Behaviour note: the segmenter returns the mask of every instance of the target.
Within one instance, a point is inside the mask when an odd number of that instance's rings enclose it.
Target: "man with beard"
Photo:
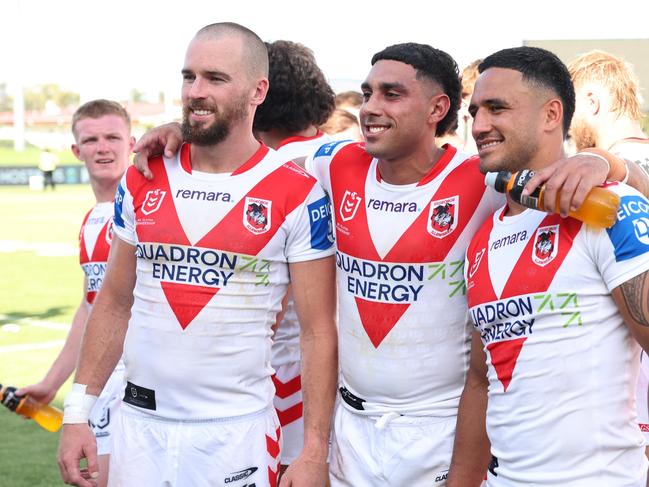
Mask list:
[[[649,176],[649,139],[642,129],[638,81],[630,66],[624,60],[604,51],[594,50],[580,56],[568,65],[575,89],[576,99],[576,107],[570,132],[578,150],[587,150],[592,148],[609,151],[635,163],[629,163],[629,171],[634,172],[644,171]],[[644,434],[649,456],[649,356],[642,352],[640,373],[638,379],[636,399],[639,425]]]
[[[89,410],[124,348],[127,383],[109,477],[112,485],[176,485],[209,486],[241,482],[263,486],[276,486],[281,442],[279,423],[274,407],[270,360],[270,332],[291,276],[303,340],[303,383],[305,410],[305,447],[284,477],[287,486],[321,486],[325,484],[327,448],[336,377],[336,343],[333,251],[326,197],[314,178],[255,139],[252,132],[253,115],[266,96],[268,64],[266,46],[253,32],[237,24],[223,23],[204,26],[189,44],[183,69],[183,135],[187,141],[172,158],[157,158],[149,162],[160,177],[152,183],[129,169],[118,188],[115,205],[115,236],[102,289],[88,322],[76,378],[67,400],[58,462],[65,482],[90,487],[96,475],[95,445],[86,423]],[[79,459],[88,458],[88,471],[79,471]]]
[[[449,487],[479,486],[488,468],[487,486],[624,486],[645,487],[648,461],[643,454],[643,440],[635,420],[634,394],[640,347],[649,348],[649,239],[646,232],[649,221],[649,200],[623,183],[608,183],[607,188],[620,196],[621,203],[616,222],[610,229],[591,228],[577,220],[525,208],[508,197],[507,204],[488,219],[476,233],[466,251],[465,274],[469,311],[474,325],[470,367],[460,405]],[[483,171],[543,170],[563,155],[563,144],[574,111],[576,95],[566,66],[553,54],[537,47],[508,48],[488,56],[479,66],[480,74],[468,109],[474,118],[473,129]],[[605,157],[624,175],[625,163],[606,153]]]

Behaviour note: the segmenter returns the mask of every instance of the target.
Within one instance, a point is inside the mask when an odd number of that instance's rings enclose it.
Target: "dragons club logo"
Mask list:
[[[458,217],[459,199],[457,195],[441,200],[433,201],[430,203],[429,212],[427,223],[427,230],[433,237],[440,238],[444,238],[453,232],[457,226]]]
[[[360,205],[362,198],[357,193],[346,190],[344,194],[342,202],[340,206],[339,211],[342,221],[347,221],[352,219],[355,215]]]
[[[159,189],[155,189],[147,192],[144,200],[142,206],[141,210],[144,215],[149,215],[157,211],[160,207],[165,196],[167,192]]]
[[[536,232],[532,252],[532,258],[535,263],[540,266],[545,266],[549,263],[556,257],[558,250],[558,241],[557,237],[559,230],[559,225],[551,225],[553,226],[539,227]]]
[[[243,223],[244,227],[252,233],[255,234],[262,234],[271,229],[271,208],[272,202],[268,200],[250,197],[246,197],[244,206]]]

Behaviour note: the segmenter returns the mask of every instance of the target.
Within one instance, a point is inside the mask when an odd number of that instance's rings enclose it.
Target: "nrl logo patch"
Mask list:
[[[360,205],[362,198],[356,194],[358,193],[346,190],[344,194],[342,202],[340,206],[339,211],[342,221],[347,221],[352,219],[355,215]]]
[[[475,254],[475,257],[469,271],[469,276],[470,278],[474,276],[474,275],[478,269],[486,249],[484,248]]]
[[[261,234],[267,232],[271,227],[271,208],[272,202],[268,200],[250,197],[246,197],[244,206],[243,223],[244,227],[252,233],[255,234]]]
[[[440,238],[444,238],[453,232],[457,226],[459,202],[459,198],[457,195],[446,199],[434,201],[430,203],[429,212],[427,223],[427,230],[433,237]]]
[[[160,208],[161,204],[165,197],[167,192],[159,189],[155,189],[147,192],[146,196],[142,205],[141,210],[144,215],[148,215],[154,213]]]
[[[535,263],[540,266],[544,266],[551,262],[556,257],[558,250],[558,241],[559,225],[551,225],[553,226],[539,227],[536,232],[532,252],[532,258]]]

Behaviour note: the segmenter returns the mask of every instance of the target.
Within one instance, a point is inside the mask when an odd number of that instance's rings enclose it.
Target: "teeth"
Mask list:
[[[211,114],[212,112],[208,110],[193,110],[193,113],[200,116],[203,116]]]
[[[480,147],[482,149],[488,148],[499,144],[502,143],[499,141],[493,141],[495,142],[484,143],[486,144],[481,144]]]
[[[387,130],[387,128],[386,127],[372,126],[368,126],[368,131],[371,133],[376,133],[381,132]]]

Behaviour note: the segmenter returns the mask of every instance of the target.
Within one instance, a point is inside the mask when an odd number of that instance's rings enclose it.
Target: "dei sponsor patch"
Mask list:
[[[641,195],[627,195],[621,197],[620,208],[617,215],[617,222],[611,228],[607,230],[608,235],[614,247],[616,262],[624,261],[649,252],[649,201]]]
[[[326,196],[306,206],[309,216],[311,239],[311,247],[314,249],[324,250],[328,249],[332,246],[334,241],[331,221],[330,204]]]
[[[316,152],[314,157],[327,156],[331,155],[334,151],[335,147],[344,142],[348,142],[350,141],[346,141],[342,140],[344,141],[336,141],[325,144],[320,147]]]
[[[125,190],[122,183],[120,183],[117,189],[115,197],[114,206],[114,224],[121,228],[125,228],[125,224],[122,216],[123,212],[123,205]]]

